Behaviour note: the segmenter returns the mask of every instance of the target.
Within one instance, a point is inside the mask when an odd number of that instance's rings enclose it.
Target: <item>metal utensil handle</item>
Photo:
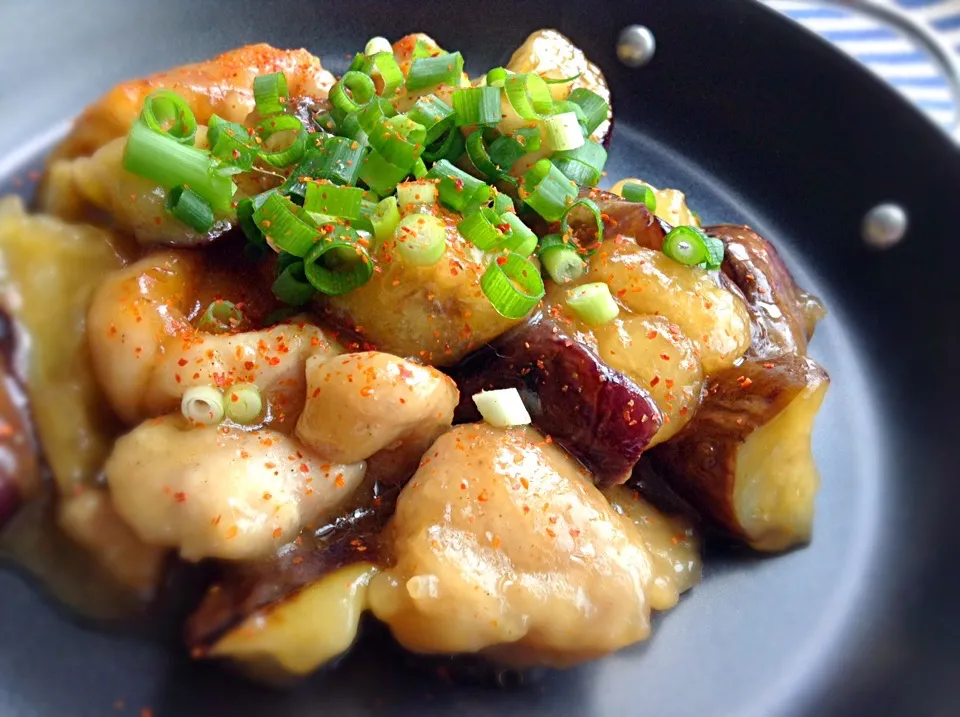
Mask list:
[[[899,29],[919,41],[940,65],[945,75],[954,100],[955,114],[951,129],[955,131],[960,130],[960,62],[954,52],[925,24],[912,18],[906,11],[880,0],[824,0],[828,3],[848,7],[868,14]]]

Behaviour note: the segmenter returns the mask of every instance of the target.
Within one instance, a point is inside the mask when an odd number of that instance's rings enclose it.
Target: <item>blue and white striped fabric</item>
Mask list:
[[[780,11],[837,46],[869,67],[922,109],[937,123],[960,137],[960,111],[943,64],[928,53],[923,44],[914,36],[854,7],[804,0],[763,0],[770,6]],[[960,56],[960,0],[886,0],[886,4],[905,10],[916,24],[923,24],[937,36],[944,45]]]

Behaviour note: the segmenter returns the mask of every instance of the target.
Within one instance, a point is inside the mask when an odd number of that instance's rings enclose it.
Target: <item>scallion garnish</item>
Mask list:
[[[464,238],[478,248],[484,251],[490,251],[500,246],[504,238],[504,234],[500,227],[500,217],[491,209],[487,207],[478,207],[472,211],[468,212],[458,224],[458,230]]]
[[[609,103],[596,93],[585,88],[576,88],[571,93],[567,100],[580,106],[586,118],[586,128],[588,135],[593,133],[607,118],[609,113]]]
[[[458,126],[494,125],[500,122],[502,118],[501,107],[501,91],[499,87],[483,86],[455,90],[452,97],[453,107],[456,113],[456,122]]]
[[[592,326],[600,326],[608,323],[619,315],[619,307],[613,297],[607,284],[599,282],[580,285],[567,291],[565,302],[570,309],[581,319]]]
[[[253,83],[254,96],[256,108],[261,117],[265,117],[282,112],[288,96],[288,87],[284,72],[276,72],[255,77]]]
[[[255,129],[263,143],[278,133],[295,133],[287,146],[276,151],[266,151],[261,149],[260,156],[267,163],[280,168],[288,166],[300,160],[305,153],[308,135],[306,129],[298,118],[291,115],[278,115],[262,119]]]
[[[272,286],[272,290],[275,296],[281,301],[292,306],[301,306],[311,299],[316,292],[314,288],[306,279],[303,261],[299,259],[286,266],[278,275]]]
[[[552,280],[557,283],[562,284],[578,278],[586,272],[586,264],[579,255],[575,245],[557,234],[551,234],[542,237],[538,250],[538,258]]]
[[[722,241],[714,237],[710,237],[698,229],[690,226],[681,226],[675,228],[667,234],[663,242],[662,252],[672,259],[684,265],[697,265],[702,264],[709,269],[718,269],[722,263],[724,256],[724,246]]]
[[[235,166],[244,171],[250,171],[259,152],[255,147],[250,144],[250,136],[246,128],[239,124],[227,121],[214,114],[209,121],[207,139],[211,149],[211,154],[221,162]]]
[[[496,257],[485,271],[481,279],[481,288],[497,312],[506,318],[515,320],[524,318],[537,304],[543,297],[545,292],[542,278],[536,266],[527,259],[515,253],[508,253]]]
[[[393,49],[391,44],[387,38],[380,36],[374,36],[368,40],[365,46],[364,53],[365,57],[371,57],[379,53],[392,53]]]
[[[208,202],[190,189],[180,186],[172,189],[168,192],[165,201],[166,210],[177,219],[198,232],[203,233],[209,232],[214,223],[214,213]]]
[[[404,180],[410,173],[409,166],[405,168],[394,165],[389,162],[377,151],[371,150],[364,159],[358,175],[359,179],[366,183],[371,189],[381,195],[391,194],[397,184]]]
[[[473,401],[485,422],[495,427],[504,428],[521,425],[528,425],[532,422],[532,418],[524,405],[517,388],[483,391],[472,396]]]
[[[622,197],[629,201],[645,204],[650,212],[655,212],[657,205],[656,193],[648,186],[643,184],[628,182],[623,185],[622,192]]]
[[[379,95],[386,98],[392,96],[403,83],[404,79],[403,74],[391,50],[377,53],[369,58],[371,76],[375,78],[379,77],[382,85]]]
[[[438,197],[438,191],[436,186],[433,182],[427,181],[417,181],[415,182],[405,182],[398,185],[396,189],[397,199],[399,206],[405,208],[413,206],[430,205],[436,204]]]
[[[549,146],[555,151],[567,151],[581,147],[584,143],[583,131],[574,112],[566,112],[548,117],[544,120]]]
[[[318,237],[318,230],[300,216],[300,209],[287,198],[275,193],[269,196],[253,215],[253,221],[268,240],[281,249],[297,257],[304,257],[314,246]]]
[[[194,114],[183,97],[169,89],[158,89],[146,97],[139,117],[151,130],[167,135],[179,143],[193,146],[197,129],[197,124]]]
[[[503,85],[512,108],[523,120],[534,120],[549,112],[553,104],[552,96],[548,84],[538,75],[532,72],[507,76]]]
[[[527,147],[514,137],[508,136],[500,136],[493,141],[489,146],[487,150],[491,161],[501,172],[509,172],[513,165],[528,152]]]
[[[305,211],[352,220],[360,219],[361,214],[360,210],[363,197],[363,189],[356,187],[340,186],[328,184],[310,183],[306,186],[305,199],[303,207]]]
[[[143,123],[138,121],[133,123],[126,141],[123,158],[123,168],[134,174],[150,179],[168,190],[184,184],[208,202],[215,213],[229,213],[231,205],[236,186],[230,178],[216,173],[215,161],[208,153],[194,147],[179,143],[169,136],[152,130]]]
[[[263,410],[263,402],[259,388],[254,384],[242,383],[234,385],[226,391],[224,396],[225,414],[227,418],[236,423],[243,425],[254,424],[260,416]]]
[[[376,209],[370,218],[373,228],[374,237],[378,245],[382,243],[393,236],[398,225],[401,219],[401,215],[398,206],[398,201],[396,197],[391,196],[383,199],[377,204]]]
[[[509,229],[505,232],[501,244],[502,248],[525,257],[531,255],[537,247],[538,240],[536,235],[516,214],[506,211],[499,216],[501,225],[508,225]]]
[[[451,161],[455,161],[463,154],[465,147],[465,141],[461,132],[457,127],[452,127],[442,138],[424,150],[422,157],[425,161],[434,162],[444,159]]]
[[[313,247],[304,258],[304,271],[307,281],[320,292],[329,295],[343,295],[368,282],[374,271],[372,262],[364,249],[358,244],[359,235],[350,228],[335,224],[331,224],[321,228],[328,232]]]
[[[498,215],[501,215],[508,212],[515,213],[515,206],[512,198],[507,194],[497,191],[494,197],[493,208]]]
[[[401,114],[387,119],[381,120],[373,130],[368,133],[371,146],[376,151],[389,163],[397,167],[405,169],[408,174],[413,164],[423,152],[426,133],[424,127],[405,115]]]
[[[569,205],[562,215],[560,229],[565,240],[572,240],[573,233],[570,226],[571,215],[577,208],[582,207],[589,211],[594,222],[596,233],[594,246],[588,247],[579,247],[580,252],[588,257],[596,252],[602,242],[604,233],[604,224],[600,208],[593,200],[586,197],[581,197]]]
[[[210,303],[198,320],[197,329],[203,332],[214,334],[230,333],[235,331],[240,325],[244,318],[243,312],[232,302],[223,300],[216,300]]]
[[[466,141],[466,148],[468,157],[478,171],[490,180],[495,180],[499,178],[502,173],[499,167],[496,166],[489,155],[483,139],[483,130],[478,129],[470,134]]]
[[[576,198],[578,191],[575,185],[547,159],[541,159],[524,175],[520,194],[521,199],[547,221],[556,221],[560,220],[570,203]]]
[[[455,122],[455,116],[454,109],[433,94],[429,94],[420,98],[407,113],[407,117],[426,128],[426,144],[430,145],[442,136]]]
[[[376,93],[376,88],[373,80],[367,75],[360,71],[352,70],[344,74],[342,78],[333,85],[329,93],[330,102],[335,108],[345,113],[357,112],[372,99]]]
[[[459,87],[461,82],[463,69],[463,58],[459,52],[452,53],[414,59],[410,66],[406,80],[407,91],[416,91],[431,88],[441,84]]]
[[[186,389],[181,399],[181,411],[184,417],[192,423],[202,425],[217,425],[223,420],[225,412],[223,396],[219,389],[209,386],[197,386]]]
[[[438,262],[443,255],[446,248],[446,223],[440,218],[429,214],[415,213],[404,217],[400,222],[395,233],[396,244],[395,248],[400,257],[407,263],[418,266],[430,266]]]
[[[489,70],[485,78],[486,84],[495,87],[503,87],[506,79],[509,74],[505,67],[499,67]]]
[[[459,169],[443,158],[436,162],[427,174],[427,178],[438,180],[438,189],[441,202],[453,209],[462,212],[469,207],[478,206],[487,202],[491,194],[491,187],[487,184]]]
[[[606,151],[599,143],[589,139],[583,145],[576,149],[557,152],[551,158],[557,168],[567,177],[578,184],[589,186],[595,186],[599,183],[607,157]]]
[[[535,127],[524,127],[515,131],[513,136],[524,149],[526,153],[537,152],[541,146],[541,130],[539,126]]]
[[[343,185],[351,185],[355,183],[360,174],[364,157],[368,149],[355,140],[337,136],[327,137],[324,143],[324,164],[315,177],[327,179],[335,183]]]

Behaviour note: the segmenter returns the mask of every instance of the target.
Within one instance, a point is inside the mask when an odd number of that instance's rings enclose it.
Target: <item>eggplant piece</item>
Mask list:
[[[806,354],[808,342],[813,335],[816,324],[825,315],[825,308],[818,298],[800,289],[773,245],[748,227],[736,225],[718,225],[705,228],[707,233],[722,240],[726,248],[722,271],[741,291],[751,316],[752,341],[747,357],[770,358],[785,354]]]
[[[662,425],[661,414],[650,394],[631,379],[607,366],[593,351],[575,340],[555,321],[538,312],[524,324],[506,334],[493,347],[481,350],[451,372],[461,390],[461,401],[454,419],[458,422],[479,420],[471,396],[482,390],[513,387],[519,389],[536,426],[580,460],[593,474],[597,485],[602,487],[621,483],[629,478],[632,468]]]
[[[646,454],[655,470],[667,481],[671,488],[709,523],[727,536],[745,542],[760,551],[779,551],[810,540],[814,505],[819,478],[809,445],[814,419],[830,383],[826,372],[809,358],[791,354],[767,360],[753,359],[712,376],[698,414],[679,434]]]

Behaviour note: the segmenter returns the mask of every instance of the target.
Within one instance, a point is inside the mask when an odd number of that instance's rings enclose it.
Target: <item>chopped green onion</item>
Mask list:
[[[515,253],[499,255],[488,267],[481,278],[481,288],[497,312],[506,318],[515,320],[524,318],[537,304],[545,294],[544,285],[539,270],[527,259]]]
[[[142,107],[140,118],[151,130],[168,136],[182,144],[193,146],[197,129],[197,123],[194,114],[183,97],[169,89],[159,89],[147,96]]]
[[[379,76],[383,84],[380,94],[381,97],[391,97],[402,84],[404,80],[403,74],[391,50],[385,51],[374,54],[370,59],[371,67],[370,74],[375,77]]]
[[[537,247],[538,240],[536,235],[515,213],[505,212],[500,215],[500,223],[509,225],[509,230],[505,233],[501,246],[506,250],[511,251],[525,257],[531,255]]]
[[[304,209],[309,212],[318,213],[353,220],[359,219],[361,215],[360,211],[363,194],[362,188],[315,183],[311,183],[306,186]]]
[[[367,148],[355,140],[336,136],[326,138],[324,142],[325,161],[323,167],[317,174],[317,178],[327,179],[341,185],[351,185],[355,183],[360,173]]]
[[[442,84],[454,86],[460,86],[463,70],[463,59],[460,52],[449,54],[443,54],[431,57],[426,57],[414,59],[410,66],[406,80],[407,90],[412,92],[429,88]]]
[[[331,87],[329,97],[331,104],[337,109],[345,113],[357,112],[372,99],[376,93],[374,81],[367,75],[360,71],[352,70],[344,74],[342,78]]]
[[[527,148],[514,137],[506,136],[502,136],[495,139],[489,146],[488,151],[490,160],[501,173],[509,172],[515,163],[527,153]]]
[[[168,190],[184,184],[208,202],[215,213],[226,213],[230,211],[236,186],[229,177],[216,174],[213,158],[206,152],[180,143],[166,135],[155,132],[140,122],[134,122],[127,138],[122,162],[125,170],[151,180]]]
[[[504,235],[500,228],[500,217],[491,209],[487,207],[478,207],[477,209],[465,214],[464,218],[458,223],[458,230],[464,238],[478,248],[484,251],[491,251],[498,247],[504,239]]]
[[[439,180],[438,186],[440,201],[455,210],[462,212],[467,208],[473,206],[478,206],[487,202],[491,194],[491,187],[487,184],[459,169],[443,158],[436,162],[426,176],[431,179]]]
[[[305,221],[299,214],[299,208],[287,198],[275,193],[269,196],[253,215],[253,220],[262,233],[279,248],[297,257],[303,257],[314,247],[318,234],[317,229]]]
[[[181,399],[181,411],[184,417],[192,423],[206,426],[217,425],[223,420],[225,411],[223,395],[220,390],[211,386],[197,386],[186,389]]]
[[[596,186],[602,177],[602,173],[607,157],[606,150],[596,141],[588,140],[580,148],[555,153],[552,157],[554,164],[567,177],[578,184],[586,186]]]
[[[276,191],[282,194],[290,196],[295,203],[302,205],[305,197],[307,183],[312,179],[319,176],[326,163],[326,156],[322,149],[311,149],[306,152],[301,160],[291,172],[284,182]]]
[[[388,119],[397,115],[397,109],[388,101],[381,98],[375,98],[356,114],[358,122],[365,132],[369,135],[380,125],[383,120]]]
[[[178,220],[198,232],[203,233],[209,232],[214,223],[214,213],[208,202],[190,189],[180,186],[172,189],[167,193],[165,204],[166,210]]]
[[[622,197],[628,201],[646,204],[649,211],[656,212],[657,202],[656,194],[648,185],[630,182],[624,184],[622,190]]]
[[[538,252],[538,258],[552,280],[559,284],[565,283],[580,277],[586,272],[586,264],[578,253],[575,245],[564,241],[560,235],[556,234],[543,236]]]
[[[434,56],[435,52],[441,54],[446,54],[438,48],[434,51],[425,41],[418,39],[415,44],[412,56],[413,59],[428,58]]]
[[[284,108],[283,103],[288,99],[288,86],[284,72],[276,72],[255,77],[253,84],[254,96],[256,108],[261,117],[264,117],[282,112]]]
[[[243,425],[254,424],[260,416],[263,410],[263,402],[259,388],[254,384],[246,383],[235,384],[225,392],[225,413],[227,418],[236,423]]]
[[[681,226],[675,228],[666,235],[662,248],[663,253],[678,262],[685,265],[693,265],[704,264],[706,268],[713,269],[719,268],[723,261],[724,255],[724,246],[721,240],[708,236],[698,229],[690,226]]]
[[[593,133],[607,118],[609,113],[609,103],[596,93],[585,88],[578,88],[573,90],[567,100],[580,106],[586,118],[586,128],[588,135]]]
[[[290,165],[300,160],[306,151],[308,133],[300,120],[292,115],[277,115],[260,121],[256,128],[257,133],[264,142],[275,134],[283,132],[296,132],[289,145],[279,150],[270,152],[261,150],[260,155],[263,160],[273,166],[282,168]]]
[[[483,130],[478,129],[470,134],[466,141],[466,148],[468,157],[478,171],[489,179],[494,180],[500,177],[501,173],[500,169],[494,164],[489,155],[483,139]]]
[[[543,115],[550,111],[553,101],[549,87],[543,79],[533,72],[507,76],[504,86],[509,101],[513,109],[522,119],[529,120],[539,119]]]
[[[359,236],[354,230],[331,223],[328,235],[316,243],[304,259],[304,269],[305,275],[310,284],[319,291],[328,295],[342,295],[366,283],[373,274],[373,264],[365,251],[357,242]]]
[[[380,36],[373,36],[365,45],[364,53],[368,58],[380,53],[392,53],[392,46],[387,38]]]
[[[255,213],[269,197],[283,188],[268,190],[252,197],[244,198],[237,205],[237,220],[245,236],[251,244],[265,247],[266,243],[262,232],[253,219]]]
[[[446,223],[440,218],[429,214],[415,213],[407,216],[401,220],[395,233],[396,243],[396,251],[405,262],[417,266],[431,266],[439,261],[446,249]]]
[[[364,145],[369,145],[369,138],[367,133],[361,125],[358,113],[349,113],[341,123],[337,133],[342,136],[351,138]]]
[[[203,332],[214,334],[230,333],[236,330],[244,318],[244,313],[231,302],[223,300],[212,301],[198,320],[197,329]]]
[[[565,302],[570,309],[581,319],[592,326],[600,326],[608,323],[619,315],[619,307],[613,297],[607,284],[601,282],[584,284],[567,291]]]
[[[548,79],[544,79],[547,84],[565,84],[574,82],[582,76],[584,72],[580,72],[575,75],[564,78]]]
[[[425,149],[422,157],[425,161],[434,162],[444,159],[451,161],[456,161],[463,153],[465,146],[465,141],[460,130],[454,127],[446,133],[443,139],[433,144]]]
[[[245,171],[250,171],[259,151],[249,143],[250,137],[246,128],[241,125],[223,119],[214,114],[209,121],[207,138],[210,146],[212,155],[223,162],[233,165]]]
[[[396,197],[390,196],[385,198],[378,203],[375,211],[370,219],[373,226],[373,231],[375,239],[378,245],[382,243],[393,236],[400,221],[401,217],[398,207],[398,201]]]
[[[373,130],[368,133],[371,146],[389,163],[400,168],[405,168],[408,174],[415,160],[423,153],[425,134],[425,130],[423,126],[417,123],[405,115],[399,115],[381,121]]]
[[[405,182],[397,185],[397,201],[401,207],[405,207],[423,205],[432,205],[437,203],[438,191],[436,186],[433,182],[427,181],[418,181],[416,182]]]
[[[486,76],[486,84],[495,87],[503,87],[505,81],[509,73],[504,67],[498,67],[490,70]]]
[[[398,183],[406,178],[410,172],[408,168],[397,167],[389,162],[377,151],[371,150],[365,158],[359,172],[359,179],[366,183],[371,189],[381,195],[391,194]]]
[[[579,104],[568,101],[560,101],[555,103],[551,111],[553,116],[568,112],[573,112],[576,116],[578,123],[583,127],[583,131],[586,132],[586,126],[587,118]]]
[[[580,251],[587,256],[589,256],[596,252],[602,242],[604,233],[604,224],[601,211],[598,205],[593,200],[586,197],[581,197],[567,207],[563,214],[560,227],[561,235],[567,239],[572,239],[572,231],[570,225],[570,220],[572,212],[578,207],[584,207],[589,211],[594,221],[596,230],[595,244],[591,247],[580,247]]]
[[[541,159],[529,170],[525,173],[520,194],[521,199],[547,221],[559,221],[569,205],[576,197],[578,192],[576,186],[568,179],[547,159]]]
[[[532,421],[531,416],[524,405],[517,388],[495,390],[485,391],[472,395],[472,399],[483,419],[488,424],[498,428],[507,428],[520,425],[529,425]]]
[[[494,197],[493,210],[499,215],[509,212],[514,213],[515,211],[515,206],[511,197],[507,194],[497,191]]]
[[[407,113],[408,117],[424,127],[426,131],[426,139],[425,144],[430,145],[443,135],[454,123],[456,118],[453,108],[433,94],[429,94],[421,97]]]
[[[418,180],[423,179],[426,177],[428,171],[426,166],[422,159],[423,158],[418,158],[414,163],[412,171],[413,176]]]
[[[316,292],[313,286],[306,280],[303,261],[298,259],[293,263],[289,264],[278,275],[272,286],[273,293],[280,301],[293,306],[301,306],[311,299]]]
[[[574,112],[567,112],[555,115],[544,120],[549,145],[555,151],[567,151],[581,147],[584,143],[583,131]]]
[[[452,97],[453,107],[456,113],[456,122],[458,126],[491,125],[497,124],[502,120],[501,103],[501,91],[499,87],[482,86],[455,90]]]
[[[327,111],[323,111],[316,114],[313,119],[314,126],[321,132],[331,134],[336,132],[338,123],[332,110]]]
[[[538,125],[537,127],[527,127],[521,128],[515,131],[513,136],[523,147],[526,153],[537,152],[541,146],[541,130]]]

